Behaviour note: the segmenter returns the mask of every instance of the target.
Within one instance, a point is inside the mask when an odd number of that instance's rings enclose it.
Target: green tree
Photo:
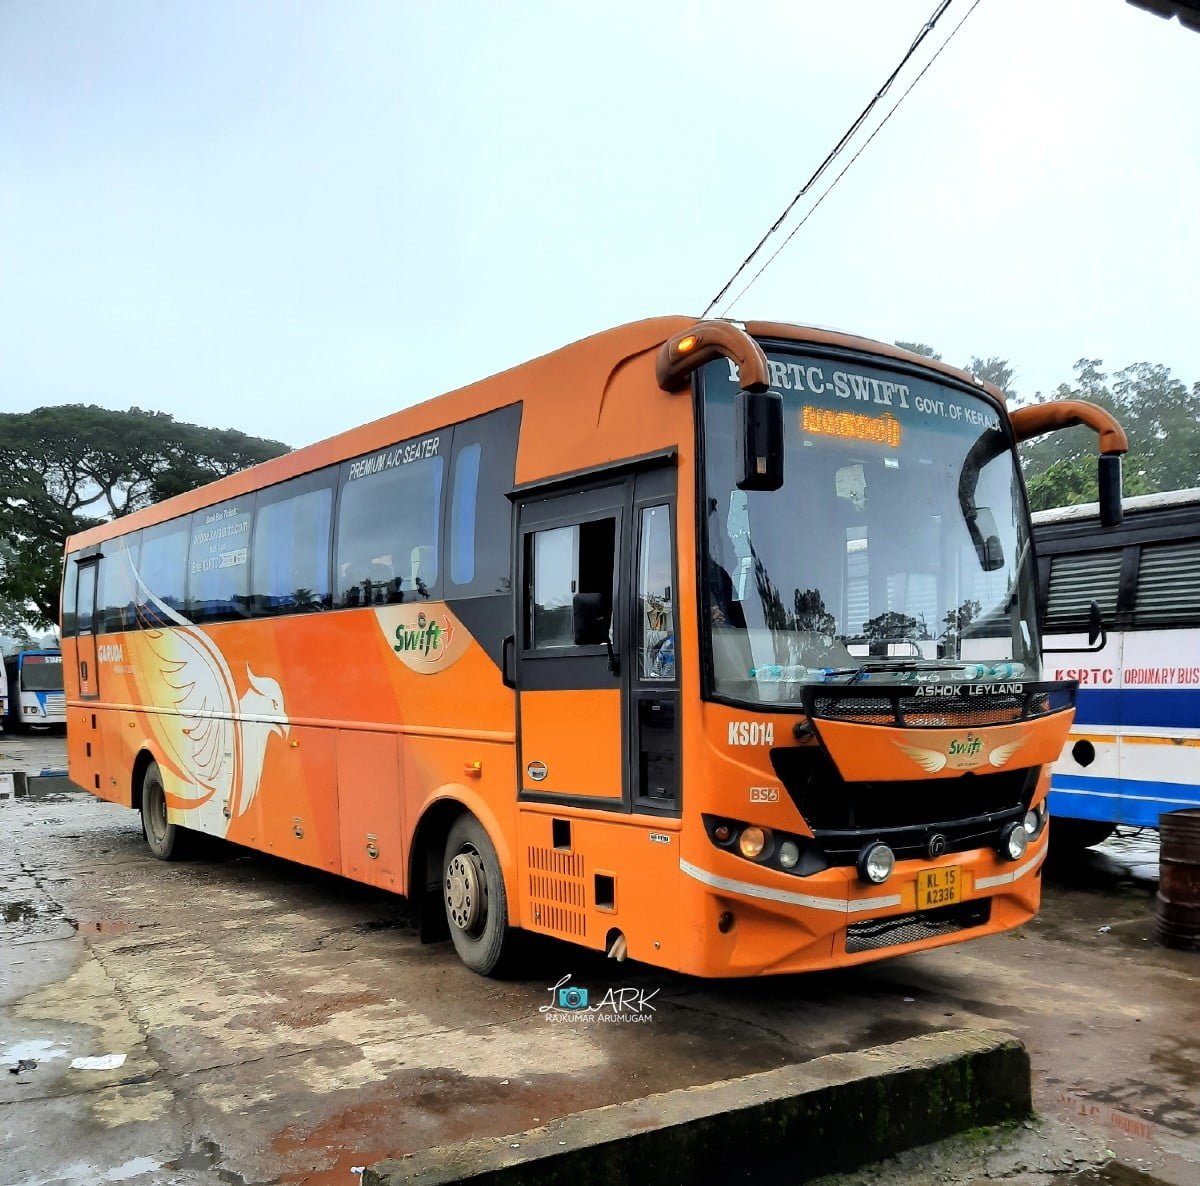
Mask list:
[[[893,344],[901,348],[935,361],[942,361],[942,355],[938,353],[930,346],[924,343],[908,341],[897,341]]]
[[[65,405],[0,416],[0,625],[28,621],[43,629],[57,621],[62,554],[67,536],[289,451],[287,446],[232,430],[216,430],[174,420],[170,415],[136,409],[114,411],[91,405]]]
[[[1075,382],[1060,384],[1049,397],[1039,393],[1031,402],[1043,402],[1048,399],[1085,399],[1113,413],[1128,434],[1130,446],[1124,465],[1124,493],[1129,496],[1200,485],[1200,382],[1189,389],[1160,364],[1137,363],[1108,377],[1100,359],[1080,359],[1075,363]],[[1028,441],[1019,448],[1034,509],[1092,501],[1098,497],[1096,481],[1096,437],[1090,429],[1078,427]]]

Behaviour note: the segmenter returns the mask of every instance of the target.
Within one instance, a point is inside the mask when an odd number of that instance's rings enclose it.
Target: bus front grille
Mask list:
[[[831,866],[852,866],[863,846],[874,839],[888,844],[899,859],[927,857],[930,841],[940,835],[947,854],[997,845],[1005,825],[1022,818],[1032,800],[1040,768],[964,773],[953,778],[851,782],[843,779],[825,751],[815,745],[772,748],[770,757],[776,773],[803,817]]]
[[[990,919],[991,900],[986,898],[925,911],[851,923],[847,928],[845,950],[850,954],[906,944],[938,937],[985,925]]]

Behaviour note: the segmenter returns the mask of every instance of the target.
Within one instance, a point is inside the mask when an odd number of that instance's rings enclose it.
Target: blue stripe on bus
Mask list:
[[[1093,725],[1162,726],[1200,727],[1200,689],[1104,689],[1080,688],[1075,723]]]
[[[1160,814],[1190,807],[1200,807],[1200,785],[1149,781],[1142,781],[1055,774],[1052,778],[1049,808],[1052,816],[1103,821],[1130,825],[1157,827]]]

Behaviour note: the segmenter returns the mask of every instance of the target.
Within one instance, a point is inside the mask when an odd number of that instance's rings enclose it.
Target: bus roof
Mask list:
[[[1125,513],[1140,513],[1196,504],[1200,504],[1200,487],[1131,497],[1122,500]],[[1099,504],[1094,502],[1037,511],[1032,514],[1032,520],[1035,526],[1047,524],[1099,518]]]
[[[70,552],[380,449],[520,401],[524,406],[524,425],[517,460],[516,483],[590,467],[625,455],[648,453],[666,445],[681,445],[677,439],[654,439],[654,425],[639,421],[635,446],[612,452],[612,440],[599,431],[606,394],[625,364],[642,356],[652,377],[656,349],[669,338],[696,323],[697,318],[677,315],[644,320],[612,328],[452,392],[431,398],[361,426],[304,447],[70,537],[66,546]],[[966,372],[884,342],[827,329],[776,322],[746,322],[743,327],[752,335],[872,353],[940,373],[979,390],[1004,408],[1003,392]],[[562,403],[569,397],[578,409],[579,439],[564,433]],[[553,459],[553,471],[547,471],[547,459]]]

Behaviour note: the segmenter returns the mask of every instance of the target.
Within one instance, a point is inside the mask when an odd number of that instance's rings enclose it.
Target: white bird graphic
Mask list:
[[[946,766],[948,759],[947,755],[933,750],[909,746],[895,741],[896,746],[928,773],[936,773],[940,771]]]
[[[1025,737],[1014,742],[994,748],[988,756],[988,760],[991,765],[998,768],[1003,767],[1025,743]]]
[[[278,680],[245,669],[246,690],[239,698],[233,674],[225,657],[209,637],[148,589],[130,561],[141,629],[128,635],[129,644],[141,652],[133,666],[143,705],[150,710],[146,715],[159,746],[158,758],[171,805],[188,812],[187,825],[212,834],[225,835],[230,823],[248,809],[258,793],[270,736],[288,737],[290,729]]]

